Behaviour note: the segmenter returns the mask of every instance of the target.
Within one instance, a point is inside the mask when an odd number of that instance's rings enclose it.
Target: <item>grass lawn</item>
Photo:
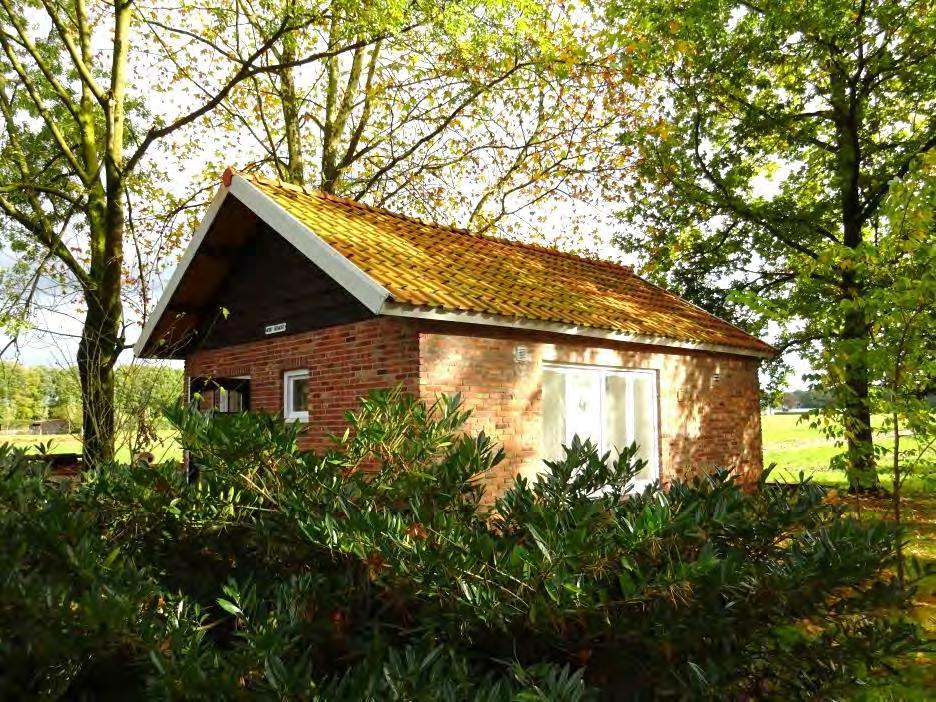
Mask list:
[[[40,435],[25,434],[21,435],[0,435],[0,443],[10,443],[14,445],[28,447],[31,453],[38,453],[40,443],[44,446],[46,451],[50,453],[81,453],[82,449],[81,441],[78,436],[66,434],[56,435]],[[174,431],[160,432],[157,444],[150,448],[157,462],[161,462],[173,460],[178,461],[182,458],[181,448],[176,440]],[[131,459],[129,448],[126,442],[118,438],[116,458],[118,462],[129,463]]]
[[[830,459],[842,450],[797,415],[763,415],[764,465],[777,464],[771,479],[778,482],[797,481],[800,471],[821,484],[844,488],[847,484],[844,473],[828,469]],[[936,564],[936,475],[911,476],[904,485],[903,518],[907,528],[908,554],[925,563]],[[883,688],[876,688],[857,696],[858,700],[893,701],[932,700],[936,695],[936,655],[922,654],[912,659],[901,662],[899,674]],[[930,638],[936,638],[936,578],[930,578],[921,584],[915,598],[913,616],[919,621]],[[892,519],[891,500],[879,497],[846,498],[860,512],[863,519]],[[881,436],[880,444],[888,448],[894,446],[891,438]],[[882,472],[882,481],[889,490],[892,484]],[[913,440],[901,438],[902,443]]]
[[[855,695],[854,699],[871,702],[910,702],[936,699],[936,653],[921,653],[898,662],[897,667],[898,673],[887,680],[884,686],[871,688],[866,692]],[[917,559],[924,564],[936,565],[936,493],[911,493],[902,500],[903,521],[907,530],[906,536],[908,540],[907,555]],[[920,582],[914,597],[914,607],[910,614],[923,628],[925,636],[932,640],[936,639],[936,577],[929,577]],[[864,497],[860,499],[861,519],[892,519],[892,506],[889,499]],[[848,497],[848,502],[855,502],[856,498]]]
[[[776,464],[771,479],[776,482],[796,482],[801,472],[822,484],[843,487],[848,485],[843,471],[830,470],[829,466],[832,458],[844,450],[816,429],[812,429],[802,415],[796,414],[762,415],[765,466]],[[905,492],[936,493],[936,475],[910,475],[904,484]],[[890,451],[893,447],[893,437],[889,434],[879,434],[876,438],[877,445],[889,451],[880,460],[882,467],[889,464],[891,460]],[[909,449],[915,445],[913,438],[901,436],[901,449]],[[893,483],[886,474],[886,470],[881,470],[881,480],[889,490]],[[875,417],[873,422],[876,427],[881,427],[881,417]],[[936,449],[933,449],[931,462],[936,459]]]

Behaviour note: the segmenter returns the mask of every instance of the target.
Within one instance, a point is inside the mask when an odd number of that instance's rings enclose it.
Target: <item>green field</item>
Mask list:
[[[771,478],[775,482],[796,482],[801,472],[819,483],[844,487],[848,483],[843,472],[830,469],[830,460],[844,450],[811,426],[800,414],[762,415],[764,466],[775,465]],[[885,468],[892,462],[891,451],[894,443],[891,435],[878,433],[876,440],[877,446],[887,450],[879,459],[881,467],[881,480],[889,490],[892,484]],[[910,492],[933,492],[936,488],[936,475],[916,474],[908,477],[904,490]],[[916,445],[913,437],[901,435],[901,450],[908,449]],[[928,452],[930,464],[936,461],[936,447]],[[876,427],[880,427],[882,419],[876,416],[873,421]]]
[[[30,452],[38,453],[40,445],[44,446],[47,453],[81,453],[82,448],[79,436],[65,434],[57,435],[47,435],[17,434],[0,436],[0,443],[8,443],[18,446],[30,448]],[[157,444],[149,448],[157,462],[161,462],[173,460],[181,460],[182,454],[181,448],[176,440],[174,432],[161,432]],[[116,458],[118,462],[129,463],[131,459],[129,448],[125,440],[118,439],[116,448],[117,452]]]

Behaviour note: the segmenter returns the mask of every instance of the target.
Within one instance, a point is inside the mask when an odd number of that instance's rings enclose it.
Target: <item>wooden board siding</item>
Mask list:
[[[235,259],[210,306],[214,318],[206,320],[196,347],[205,349],[216,348],[299,333],[362,320],[372,317],[372,313],[287,241],[261,221],[252,239]],[[286,331],[270,336],[265,333],[266,325],[286,323]]]
[[[287,241],[264,223],[240,201],[229,195],[197,251],[141,356],[182,359],[201,348],[216,348],[252,341],[289,335],[373,317],[372,313]],[[285,333],[267,336],[264,331],[267,324],[286,323]]]
[[[258,219],[254,213],[236,198],[228,197],[219,211],[191,263],[185,272],[167,308],[154,329],[142,357],[183,358],[190,352],[206,319],[214,313],[210,306],[238,253],[255,235]]]

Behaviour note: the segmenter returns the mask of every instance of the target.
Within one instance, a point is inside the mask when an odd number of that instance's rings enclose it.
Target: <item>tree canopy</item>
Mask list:
[[[0,234],[17,260],[4,277],[4,288],[10,293],[1,312],[8,331],[18,331],[37,303],[40,281],[57,281],[84,315],[76,359],[82,388],[84,449],[87,462],[109,461],[114,454],[114,364],[127,347],[127,329],[135,320],[125,315],[127,305],[144,316],[150,303],[148,288],[154,274],[147,266],[164,264],[179,241],[173,216],[187,207],[187,200],[171,197],[183,159],[206,138],[197,131],[240,83],[275,70],[316,63],[372,43],[384,35],[401,32],[437,10],[434,5],[387,0],[375,3],[262,3],[226,2],[207,7],[182,1],[170,8],[146,6],[131,2],[1,0],[0,5],[0,115],[5,127],[0,147]],[[326,45],[278,62],[268,56],[279,41],[329,22],[338,13],[357,29],[354,36],[341,35]],[[261,16],[250,32],[240,31],[253,15]]]
[[[238,128],[232,134],[239,156],[289,182],[304,184],[442,222],[454,222],[477,231],[495,230],[529,236],[537,230],[522,218],[558,201],[594,200],[610,190],[628,165],[624,147],[614,137],[622,114],[608,107],[622,104],[620,92],[624,84],[593,61],[590,27],[574,23],[559,4],[472,2],[447,4],[420,22],[314,65],[272,71],[240,84],[225,101],[217,121]],[[356,17],[341,12],[333,14],[325,25],[285,38],[275,46],[267,60],[288,62],[289,57],[363,35]]]
[[[896,184],[924,175],[925,158],[936,145],[936,13],[928,0],[834,0],[824,3],[641,0],[611,3],[607,15],[609,44],[621,52],[618,70],[642,73],[639,96],[649,116],[640,128],[624,131],[621,138],[636,149],[638,175],[628,183],[629,199],[624,216],[635,232],[619,242],[625,249],[643,255],[648,273],[715,312],[762,332],[770,320],[782,324],[781,349],[796,349],[814,364],[835,396],[829,415],[838,419],[847,443],[852,484],[871,487],[876,483],[870,421],[872,386],[882,380],[870,356],[879,306],[869,307],[869,296],[887,293],[889,258],[880,255],[885,237],[895,242],[933,234],[931,227],[902,228],[890,213]]]

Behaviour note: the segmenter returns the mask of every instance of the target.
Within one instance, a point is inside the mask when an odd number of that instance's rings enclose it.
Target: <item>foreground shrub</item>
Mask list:
[[[0,448],[0,697],[49,696],[192,698],[536,700],[687,698],[810,698],[831,695],[863,682],[918,645],[914,628],[896,613],[909,595],[889,576],[893,541],[885,526],[855,523],[810,483],[788,494],[764,486],[746,493],[724,472],[629,495],[627,481],[641,467],[632,448],[611,463],[587,443],[574,442],[534,485],[521,479],[490,509],[478,478],[503,458],[489,438],[459,433],[467,415],[452,397],[428,407],[398,390],[371,395],[351,418],[351,430],[324,456],[296,450],[297,425],[252,415],[216,418],[179,407],[171,416],[200,466],[198,483],[188,485],[175,467],[113,466],[91,472],[77,485],[58,485],[20,452]]]

